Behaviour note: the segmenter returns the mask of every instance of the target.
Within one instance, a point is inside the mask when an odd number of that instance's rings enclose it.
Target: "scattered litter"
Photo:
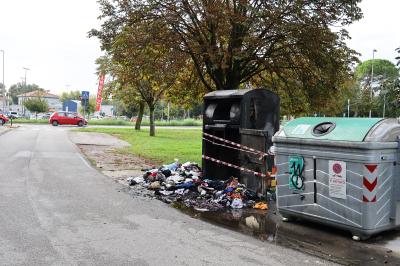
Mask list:
[[[159,181],[156,181],[152,183],[148,186],[148,189],[155,190],[157,190],[161,188],[161,185]]]
[[[268,207],[266,203],[261,202],[256,192],[247,189],[245,185],[241,184],[237,178],[233,177],[226,181],[207,179],[202,179],[202,171],[198,164],[191,162],[180,164],[177,158],[173,163],[165,165],[157,169],[146,169],[143,176],[126,179],[131,186],[139,186],[154,191],[154,196],[166,203],[179,202],[200,212],[215,211],[227,208],[238,210],[246,207],[266,210]]]
[[[267,210],[268,208],[268,207],[267,203],[261,202],[256,203],[253,207],[255,209]]]
[[[250,216],[245,218],[245,222],[246,226],[252,229],[253,230],[258,230],[260,229],[260,225],[256,218],[254,216]]]
[[[198,211],[203,212],[209,211],[209,210],[205,208],[201,208],[195,207],[193,208]]]
[[[142,184],[146,182],[145,181],[143,177],[136,177],[134,178],[128,178],[127,180],[130,186],[138,184]]]
[[[231,208],[235,209],[239,209],[243,208],[243,203],[241,199],[239,198],[234,198],[231,204]]]

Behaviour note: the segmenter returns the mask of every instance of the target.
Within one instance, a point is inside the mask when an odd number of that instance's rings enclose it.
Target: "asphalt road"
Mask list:
[[[159,201],[132,197],[124,191],[122,185],[115,183],[92,168],[68,137],[69,127],[60,127],[23,125],[0,136],[0,265],[276,265],[326,265],[322,260],[232,231],[189,217]]]

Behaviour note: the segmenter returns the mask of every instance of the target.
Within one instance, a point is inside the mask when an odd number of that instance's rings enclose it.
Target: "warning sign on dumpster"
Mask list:
[[[346,163],[342,161],[331,161],[333,160],[329,161],[329,196],[335,198],[347,199],[346,198]]]

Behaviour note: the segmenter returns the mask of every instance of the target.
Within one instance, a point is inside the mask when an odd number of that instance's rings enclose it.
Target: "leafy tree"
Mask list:
[[[81,106],[79,112],[81,113],[85,113],[85,115],[90,116],[88,115],[93,114],[96,110],[96,101],[95,97],[90,97],[87,105],[85,106]]]
[[[325,107],[327,100],[334,100],[340,92],[341,85],[349,79],[351,72],[349,67],[356,60],[354,52],[344,44],[348,36],[346,30],[332,31],[333,26],[343,26],[348,25],[362,17],[361,11],[357,5],[361,0],[313,1],[251,1],[235,0],[223,1],[171,0],[112,0],[100,0],[102,25],[100,30],[92,30],[89,35],[100,37],[103,49],[110,50],[115,44],[115,38],[129,27],[132,35],[151,34],[168,46],[171,51],[178,52],[190,58],[192,66],[206,91],[230,89],[236,89],[246,85],[250,82],[255,83],[265,80],[268,85],[273,84],[291,100],[292,111],[298,113]],[[144,22],[149,25],[156,23],[166,26],[160,28],[146,27],[138,31],[136,27]],[[157,34],[156,30],[162,30],[163,34]]]
[[[81,94],[81,92],[77,90],[73,91],[65,92],[63,92],[60,97],[60,101],[63,102],[67,100],[80,100]]]
[[[174,85],[165,93],[165,101],[170,102],[180,107],[184,108],[189,109],[197,105],[202,102],[203,95],[207,93],[207,89],[198,77],[195,70],[193,66],[188,66],[188,68],[183,68],[180,73],[176,73],[176,81]]]
[[[25,108],[29,110],[30,112],[35,113],[37,120],[37,113],[47,112],[48,110],[48,105],[47,101],[42,99],[38,97],[34,97],[36,98],[29,98],[25,100],[23,104],[25,107]]]
[[[3,104],[3,103],[7,103],[5,102],[6,100],[4,99],[8,97],[6,97],[6,92],[5,87],[1,82],[0,85],[0,110],[3,111],[5,110],[2,110]]]
[[[3,96],[5,93],[6,92],[5,87],[1,82],[0,85],[0,96]]]
[[[358,64],[355,71],[356,77],[359,81],[363,80],[367,78],[368,83],[372,82],[371,81],[372,67],[373,64],[374,72],[374,80],[377,79],[377,81],[382,79],[387,80],[385,79],[393,80],[399,77],[399,71],[393,63],[388,60],[384,59],[371,59]]]
[[[385,113],[385,117],[399,117],[400,115],[400,79],[394,80],[386,80],[381,86],[381,90],[378,97],[375,97],[376,106],[378,110],[376,113],[383,116],[383,112]],[[382,110],[385,109],[385,111]]]
[[[395,50],[399,53],[399,56],[398,56],[394,59],[398,60],[397,65],[398,66],[400,66],[400,51],[400,47]]]
[[[121,66],[117,67],[117,65],[112,63],[112,59],[110,55],[107,54],[96,59],[97,69],[97,73],[98,75],[102,74],[106,75],[106,78],[104,86],[103,93],[106,98],[112,96],[114,101],[121,101],[123,106],[125,113],[132,117],[134,113],[138,110],[137,114],[138,114],[135,124],[135,130],[140,130],[143,118],[145,106],[145,102],[141,99],[140,95],[136,89],[132,86],[128,85],[122,86],[116,76],[121,72],[116,70],[121,68]]]
[[[30,84],[18,83],[10,86],[9,90],[9,94],[14,104],[18,104],[18,98],[17,96],[22,94],[34,91],[41,90],[39,91],[43,91],[45,90],[39,87],[39,86],[35,84]]]
[[[177,73],[180,73],[186,66],[188,62],[188,58],[176,51],[171,49],[164,40],[169,37],[163,35],[166,33],[165,24],[157,22],[149,23],[145,21],[137,24],[133,27],[127,26],[113,39],[113,46],[107,47],[107,51],[111,56],[111,70],[118,83],[117,89],[124,95],[127,93],[131,94],[131,101],[137,96],[148,105],[150,116],[150,136],[154,136],[155,132],[154,113],[156,104],[163,96],[165,92],[177,84]]]
[[[397,97],[396,87],[398,83],[399,75],[399,71],[393,63],[388,60],[382,59],[376,59],[372,60],[368,60],[361,63],[356,67],[355,72],[356,83],[354,88],[355,92],[352,102],[357,103],[354,107],[357,111],[356,115],[365,116],[369,116],[369,110],[371,110],[373,116],[382,116],[384,101],[390,116],[396,115],[395,114],[394,108]],[[374,70],[373,81],[371,80],[372,76],[372,64]],[[371,90],[372,92],[372,99],[371,96]]]

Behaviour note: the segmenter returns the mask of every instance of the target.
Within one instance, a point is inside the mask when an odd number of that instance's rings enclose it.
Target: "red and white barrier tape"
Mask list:
[[[204,140],[215,145],[228,148],[231,149],[232,149],[245,152],[256,155],[260,156],[260,153],[258,152],[254,152],[247,150],[239,148],[226,145],[214,142],[214,141],[208,139],[203,137],[203,141]],[[265,157],[263,156],[262,155],[261,157],[257,159],[261,160]]]
[[[220,141],[227,143],[236,147],[241,148],[242,151],[253,152],[251,153],[257,154],[261,157],[266,157],[264,156],[270,155],[270,154],[262,152],[263,151],[256,150],[247,146],[239,144],[235,142],[230,141],[216,136],[207,133],[203,133],[203,135]]]
[[[248,172],[260,177],[270,177],[270,175],[265,174],[253,171],[249,169],[242,167],[237,166],[220,160],[210,157],[203,155],[202,158],[206,160],[208,160],[214,162],[218,164],[224,165],[229,167],[243,171]]]

